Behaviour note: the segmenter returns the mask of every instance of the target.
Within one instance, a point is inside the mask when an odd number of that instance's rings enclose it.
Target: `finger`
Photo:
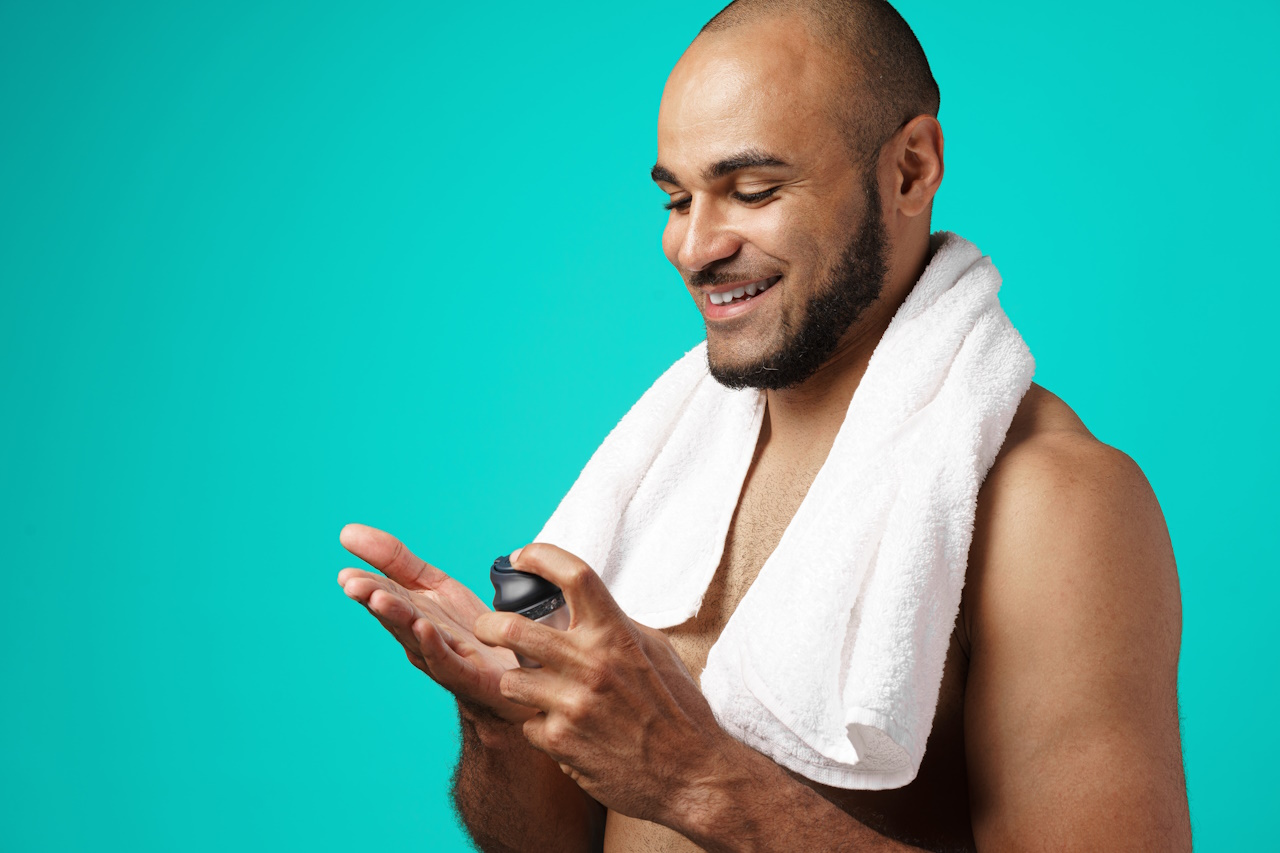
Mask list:
[[[363,604],[367,605],[373,593],[380,590],[384,591],[392,595],[407,597],[408,593],[401,587],[393,581],[383,576],[367,572],[362,572],[358,574],[348,576],[343,588],[344,593],[349,597]]]
[[[407,612],[403,607],[392,604],[393,597],[383,590],[377,590],[363,606],[382,626],[398,642],[412,655],[419,654],[419,643],[413,634],[411,627],[415,619],[420,615]]]
[[[474,680],[474,674],[467,670],[473,666],[452,650],[453,637],[424,616],[412,624],[410,631],[413,642],[405,647],[406,656],[413,665],[440,685],[451,691],[457,690],[463,678]]]
[[[558,670],[565,670],[579,667],[582,663],[582,654],[565,632],[541,624],[514,613],[504,612],[489,612],[478,617],[472,629],[477,640],[490,646],[506,648]]]
[[[412,631],[380,614],[375,608],[366,603],[363,605],[367,612],[377,620],[382,627],[401,645],[409,659],[417,667],[422,669],[422,660],[417,639],[413,636]]]
[[[412,626],[412,632],[417,640],[419,652],[425,664],[423,671],[444,687],[460,697],[473,699],[496,689],[496,684],[487,681],[494,675],[485,675],[478,661],[483,657],[494,654],[495,650],[489,649],[483,653],[465,640],[454,636],[445,628],[424,617],[415,621]],[[492,658],[488,668],[495,666],[511,669],[516,668],[516,662],[509,652],[503,650],[499,653],[508,657],[504,663]]]
[[[427,673],[434,679],[446,685],[453,684],[463,677],[467,662],[454,650],[453,645],[457,642],[448,631],[424,616],[413,621],[410,627],[410,633],[414,639],[416,653],[425,664]]]
[[[410,627],[415,619],[426,615],[400,586],[388,578],[359,570],[351,569],[341,573],[347,579],[342,589],[346,595],[364,606],[407,650],[416,649],[417,644]]]
[[[546,543],[533,543],[513,552],[510,559],[514,568],[540,576],[557,585],[562,591],[570,609],[571,625],[606,622],[626,618],[599,576],[581,559],[557,546]]]
[[[533,669],[517,667],[502,674],[498,685],[501,693],[507,700],[547,713],[558,710],[563,696],[568,695],[572,687],[560,675],[545,669]]]
[[[580,742],[569,719],[564,714],[548,714],[544,712],[536,714],[522,724],[522,732],[530,745],[546,754],[560,765],[562,771],[577,781],[586,775],[573,766],[573,753],[579,752]]]
[[[382,590],[405,602],[405,608],[411,610],[414,616],[424,615],[439,623],[464,632],[470,631],[457,618],[423,593],[407,590],[389,578],[369,572],[356,569],[344,570],[346,582],[343,587],[344,593],[354,600],[368,607],[372,595],[378,590]]]
[[[388,618],[376,606],[366,606],[370,613],[400,642],[410,662],[435,680],[441,681],[442,673],[456,675],[463,667],[457,666],[461,661],[458,655],[452,651],[451,644],[456,642],[451,634],[424,615],[405,620],[399,616]],[[381,604],[385,602],[384,594],[380,593],[373,599]]]
[[[345,526],[340,533],[340,543],[349,551],[403,585],[415,589],[431,589],[443,581],[449,579],[448,575],[414,555],[400,540],[388,533],[365,525],[352,523]]]
[[[411,638],[411,626],[416,619],[425,615],[410,602],[383,589],[378,589],[371,593],[367,607],[382,621],[394,627],[399,635],[403,635],[408,642],[413,642]]]
[[[364,595],[359,600],[363,603],[374,588],[395,582],[382,575],[356,568],[345,568],[338,574],[338,580],[345,594],[354,598],[353,592],[359,591]]]

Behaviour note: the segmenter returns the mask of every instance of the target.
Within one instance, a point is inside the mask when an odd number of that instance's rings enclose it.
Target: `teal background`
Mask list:
[[[457,739],[452,704],[334,582],[347,559],[336,534],[348,520],[382,526],[486,596],[488,561],[532,537],[601,438],[663,368],[701,338],[701,325],[659,249],[663,197],[647,180],[664,75],[717,2],[486,4],[238,2],[81,4],[3,0],[0,4],[0,461],[7,583],[0,599],[0,846],[7,850],[468,849],[445,797]],[[1003,302],[1039,360],[1037,380],[1066,399],[1100,439],[1124,449],[1145,469],[1165,509],[1180,566],[1186,620],[1180,681],[1187,773],[1198,850],[1227,851],[1273,844],[1272,808],[1280,799],[1275,677],[1275,372],[1278,4],[1059,4],[903,2],[941,84],[948,169],[933,221],[978,243],[1004,273]]]

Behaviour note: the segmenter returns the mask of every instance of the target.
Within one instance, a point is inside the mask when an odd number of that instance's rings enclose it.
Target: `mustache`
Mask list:
[[[693,287],[716,286],[745,281],[751,281],[771,278],[781,274],[776,272],[741,271],[709,270],[704,269],[689,274],[688,283]]]

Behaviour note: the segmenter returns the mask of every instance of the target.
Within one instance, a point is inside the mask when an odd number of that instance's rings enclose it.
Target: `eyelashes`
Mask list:
[[[731,193],[734,198],[745,203],[754,203],[765,200],[776,193],[779,187],[774,187],[760,192],[747,194],[743,193]]]
[[[748,204],[758,203],[767,199],[774,195],[780,187],[774,187],[763,191],[754,193],[744,193],[734,192],[729,195],[736,200]],[[688,197],[671,201],[663,205],[663,209],[667,211],[676,210],[686,210],[692,200]]]

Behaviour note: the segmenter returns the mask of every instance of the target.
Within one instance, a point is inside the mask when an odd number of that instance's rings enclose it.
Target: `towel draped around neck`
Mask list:
[[[870,789],[901,787],[916,777],[933,721],[946,655],[961,599],[978,493],[1034,372],[1034,360],[998,302],[999,272],[973,244],[947,231],[931,235],[932,259],[880,339],[828,456],[775,549],[725,625],[701,675],[701,687],[723,729],[780,764],[824,785]],[[661,629],[694,617],[721,561],[727,534],[758,439],[766,402],[764,391],[726,389],[709,376],[704,341],[677,361],[653,384],[601,444],[538,537],[580,556],[598,572],[625,612],[640,623]]]

